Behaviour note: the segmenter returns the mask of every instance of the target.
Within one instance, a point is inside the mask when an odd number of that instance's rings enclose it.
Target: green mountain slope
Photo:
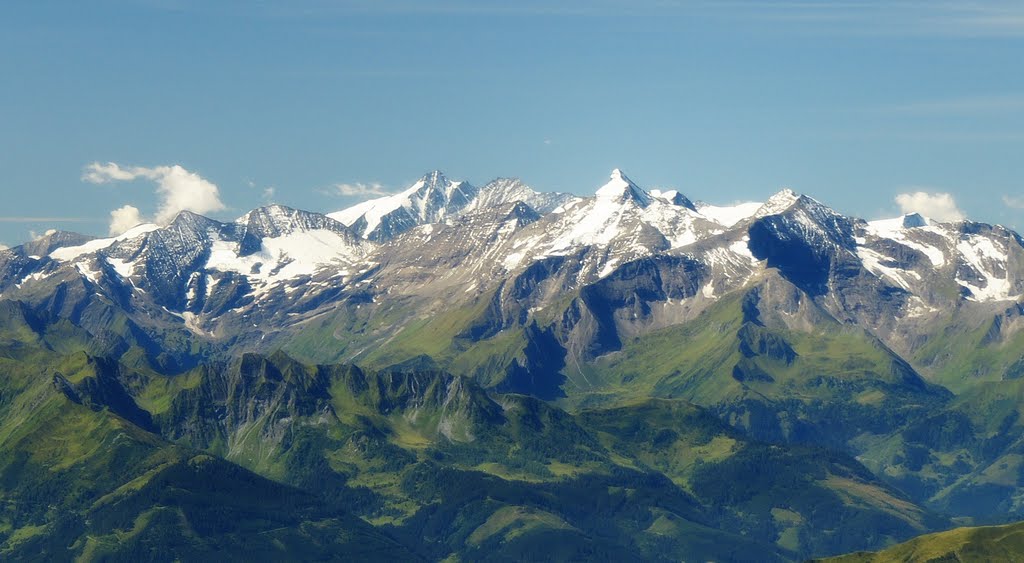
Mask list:
[[[683,401],[649,400],[637,404],[609,409],[582,411],[581,419],[586,427],[593,428],[614,453],[662,472],[706,505],[720,507],[745,535],[771,534],[779,546],[804,554],[836,551],[865,542],[884,543],[913,529],[923,530],[942,525],[942,520],[931,516],[898,492],[879,484],[872,474],[853,459],[813,447],[780,447],[751,441],[705,411]]]
[[[940,387],[928,384],[905,362],[876,339],[860,329],[844,326],[807,303],[799,304],[793,316],[801,315],[815,329],[791,330],[772,318],[762,318],[765,294],[758,290],[723,297],[691,323],[656,331],[627,343],[621,352],[601,358],[585,371],[594,390],[580,393],[572,400],[583,406],[654,396],[683,398],[709,408],[725,420],[759,438],[775,442],[813,443],[856,453],[865,446],[850,441],[883,434],[946,403],[951,395]]]
[[[402,327],[394,338],[371,347],[360,357],[380,367],[394,361],[410,361],[467,375],[495,390],[525,393],[551,400],[570,411],[635,403],[650,398],[679,398],[699,404],[727,423],[765,442],[815,445],[857,456],[877,475],[905,492],[918,504],[984,524],[1021,516],[1021,435],[1013,400],[1017,395],[1016,365],[1021,355],[1020,307],[1011,306],[993,318],[972,310],[952,311],[948,319],[921,330],[932,336],[905,341],[905,356],[926,370],[926,377],[862,326],[838,320],[820,303],[785,279],[770,272],[747,288],[720,297],[694,319],[654,331],[643,324],[655,318],[654,305],[643,305],[640,295],[621,295],[620,311],[605,320],[592,339],[615,332],[617,350],[591,360],[569,351],[589,344],[572,340],[584,332],[572,309],[579,292],[568,295],[558,304],[534,313],[533,322],[525,327],[506,321],[515,302],[496,294],[478,299],[471,308],[420,319]],[[962,393],[958,398],[936,381]],[[575,322],[575,333],[564,327]]]
[[[961,528],[939,533],[925,535],[875,553],[860,552],[839,557],[817,560],[832,563],[883,563],[974,562],[986,562],[1019,561],[1024,559],[1024,522],[1011,525],[969,528]]]
[[[959,310],[950,311],[947,317],[933,324],[931,330],[913,340],[907,351],[907,357],[927,372],[932,380],[945,386],[957,393],[965,391],[980,383],[1019,379],[1024,376],[1024,334],[1022,318],[1024,307],[1017,302],[995,315],[982,316]]]
[[[497,545],[525,556],[555,538],[575,557],[624,557],[626,553],[657,560],[682,552],[722,558],[724,546],[739,553],[792,557],[888,543],[943,524],[876,479],[854,460],[813,448],[759,445],[697,406],[678,400],[662,400],[572,414],[530,396],[489,393],[468,378],[414,368],[368,372],[351,366],[319,366],[300,363],[281,353],[266,357],[251,354],[225,365],[201,367],[171,378],[85,355],[72,356],[83,374],[66,377],[66,393],[90,404],[101,404],[171,440],[210,452],[277,480],[332,497],[369,521],[413,542],[426,537],[434,556],[486,557]],[[750,471],[760,479],[742,477]]]
[[[0,555],[5,559],[50,560],[196,560],[216,556],[234,560],[308,560],[331,556],[381,560],[416,560],[419,556],[392,538],[355,517],[342,506],[307,492],[268,480],[238,466],[182,446],[171,444],[93,401],[91,405],[69,399],[70,382],[95,379],[95,364],[81,361],[82,355],[62,360],[37,347],[27,363],[29,349],[21,345],[17,361],[0,355],[0,393],[5,398],[0,407]],[[107,399],[124,399],[107,393]]]
[[[1024,379],[998,382],[977,383],[958,396],[947,406],[910,423],[864,453],[861,459],[864,463],[916,497],[924,499],[937,510],[971,517],[980,523],[995,523],[1024,516],[1024,433]]]
[[[747,430],[793,428],[792,443],[827,430],[829,412],[866,425],[896,423],[867,421],[902,398],[904,412],[919,412],[920,406],[906,400],[946,400],[869,340],[856,335],[818,351],[797,331],[766,328],[740,299],[706,312],[713,330],[686,336],[716,365],[704,372],[662,373],[658,357],[681,350],[670,330],[630,343],[591,376],[601,387],[565,398],[565,404],[590,405],[575,413],[533,397],[484,389],[475,380],[432,369],[433,361],[416,359],[394,369],[366,370],[348,365],[306,365],[282,353],[244,356],[169,372],[151,355],[127,349],[111,358],[90,345],[90,334],[67,320],[56,324],[17,307],[1,331],[0,365],[6,372],[0,384],[0,469],[6,506],[4,548],[11,552],[125,557],[165,548],[187,559],[214,549],[277,554],[284,549],[303,559],[330,553],[398,553],[404,544],[429,559],[542,559],[557,544],[559,559],[674,560],[680,552],[704,559],[784,560],[885,545],[946,524],[876,478],[854,459],[816,447],[762,443],[721,421],[724,405],[734,409],[736,425]],[[818,373],[837,354],[847,354],[847,382],[837,382]],[[775,382],[736,377],[736,368],[775,370]],[[829,404],[866,397],[850,414]],[[743,420],[761,420],[740,412],[757,413],[774,425],[742,425]],[[710,411],[679,397],[708,400]],[[650,364],[650,370],[638,370],[625,359]],[[648,394],[678,398],[646,400]]]

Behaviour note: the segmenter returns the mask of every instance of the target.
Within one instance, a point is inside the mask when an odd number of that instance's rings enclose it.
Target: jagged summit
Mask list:
[[[439,184],[444,185],[448,183],[448,179],[442,171],[438,169],[436,169],[425,174],[421,178],[419,182],[422,182],[434,185],[438,185]]]
[[[64,281],[83,277],[97,284],[112,283],[104,298],[149,300],[175,314],[187,312],[202,317],[191,327],[212,326],[220,319],[256,314],[292,316],[295,323],[322,307],[327,311],[350,298],[354,304],[388,293],[422,292],[435,298],[448,290],[469,296],[521,273],[563,269],[547,291],[552,295],[579,290],[643,259],[686,256],[700,264],[701,278],[689,282],[708,300],[745,285],[772,268],[817,297],[854,280],[872,280],[889,291],[897,315],[926,314],[957,304],[942,301],[952,288],[961,288],[955,299],[983,302],[1009,302],[1024,294],[1024,245],[1017,234],[975,223],[954,225],[934,222],[916,214],[871,223],[849,218],[806,196],[784,188],[763,203],[750,202],[719,207],[692,203],[676,190],[643,190],[618,168],[592,197],[537,192],[519,179],[497,179],[478,189],[468,182],[451,180],[440,171],[431,171],[399,193],[377,198],[327,216],[276,204],[255,209],[227,224],[184,211],[168,226],[140,225],[117,237],[91,240],[60,234],[61,243],[18,247],[0,258],[0,291],[35,299]],[[302,295],[309,299],[307,308],[292,308]],[[524,279],[520,289],[532,287],[535,282]]]
[[[762,217],[781,213],[792,206],[799,201],[802,196],[789,188],[783,188],[772,196],[755,212],[755,216]]]
[[[476,190],[472,189],[472,195],[466,191],[473,187],[464,181],[451,181],[439,170],[435,170],[426,174],[405,191],[397,195],[407,199],[419,197],[425,200],[443,200],[447,202],[461,197],[468,200],[475,194]],[[428,211],[427,207],[419,209],[421,216]]]
[[[319,230],[328,230],[341,233],[348,233],[349,229],[339,222],[321,214],[297,209],[278,204],[273,204],[252,210],[239,218],[234,222],[242,227],[243,235],[249,235],[257,237],[276,237],[296,232]]]
[[[482,187],[471,204],[466,207],[462,212],[473,212],[492,207],[500,207],[513,202],[519,201],[528,205],[539,213],[548,213],[568,202],[578,198],[575,195],[555,192],[537,192],[521,180],[517,178],[498,178]]]
[[[437,222],[452,216],[468,206],[475,198],[479,189],[464,181],[451,181],[440,171],[435,170],[425,175],[411,186],[400,193],[367,201],[337,212],[327,215],[351,228],[364,238],[377,241],[388,240],[419,225]]]
[[[508,208],[508,212],[505,216],[505,221],[516,219],[528,222],[532,222],[540,219],[541,215],[535,210],[527,204],[521,201],[516,201]]]
[[[603,200],[612,200],[620,202],[632,201],[644,208],[651,203],[652,197],[649,193],[639,187],[626,176],[620,169],[616,168],[611,172],[609,181],[597,190],[596,197]]]
[[[178,212],[174,218],[167,226],[168,228],[185,229],[202,229],[211,228],[215,226],[217,222],[205,216],[189,210],[183,210]]]

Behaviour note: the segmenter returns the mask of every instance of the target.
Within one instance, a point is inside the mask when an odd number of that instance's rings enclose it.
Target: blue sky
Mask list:
[[[375,186],[377,191],[398,190],[433,168],[480,185],[498,176],[519,176],[537,189],[592,193],[617,166],[646,188],[678,188],[690,197],[718,203],[763,199],[785,185],[813,196],[842,212],[868,218],[896,215],[901,192],[949,193],[958,209],[973,219],[1024,227],[1024,6],[1018,2],[822,2],[522,1],[270,1],[98,0],[91,2],[4,2],[0,7],[0,178],[3,186],[0,241],[11,246],[53,227],[105,236],[112,210],[131,205],[144,218],[160,217],[169,204],[158,171],[175,166],[218,188],[220,206],[207,207],[211,216],[230,219],[269,200],[310,210],[333,211],[357,202],[331,186]],[[116,163],[135,180],[88,182],[82,176],[91,162]]]

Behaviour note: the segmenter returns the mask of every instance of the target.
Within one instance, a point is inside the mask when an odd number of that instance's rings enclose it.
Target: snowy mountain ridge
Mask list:
[[[427,315],[496,295],[504,312],[500,326],[529,322],[568,295],[611,282],[645,300],[647,289],[628,290],[638,272],[656,268],[651,284],[684,275],[659,309],[644,305],[629,318],[615,318],[624,326],[647,319],[629,330],[646,330],[690,318],[726,294],[781,276],[844,322],[862,324],[881,335],[897,335],[954,307],[993,312],[1019,301],[1024,293],[1024,244],[1018,234],[1002,227],[970,222],[940,223],[915,215],[870,222],[842,215],[814,199],[784,188],[763,202],[718,206],[692,202],[679,192],[646,191],[617,169],[592,197],[538,193],[516,179],[499,179],[480,188],[431,172],[401,193],[368,201],[335,213],[322,214],[273,205],[253,210],[227,224],[184,211],[169,226],[140,225],[117,237],[97,239],[57,232],[27,245],[0,252],[0,298],[40,302],[78,316],[96,300],[168,323],[181,323],[193,333],[214,339],[246,327],[263,334],[335,314],[338,308],[385,307],[402,302]],[[86,301],[74,304],[71,293]]]
[[[439,170],[428,174],[401,193],[371,200],[325,215],[273,205],[251,211],[238,219],[234,227],[209,238],[209,251],[204,268],[241,274],[263,285],[275,279],[288,280],[334,264],[340,274],[366,257],[366,264],[376,263],[368,258],[384,241],[396,239],[414,227],[439,223],[518,201],[544,217],[543,225],[519,237],[500,261],[508,270],[548,256],[565,256],[589,247],[601,248],[599,276],[608,274],[615,265],[646,255],[683,249],[756,220],[782,214],[803,200],[809,203],[792,215],[808,237],[821,221],[842,216],[812,199],[785,188],[762,203],[743,203],[732,206],[694,205],[679,192],[644,191],[617,168],[591,198],[536,192],[516,179],[499,179],[479,189],[464,181],[450,181]],[[881,240],[923,253],[937,269],[959,257],[957,282],[976,300],[1010,299],[1015,280],[1006,281],[1004,263],[1008,258],[1005,247],[978,233],[958,233],[956,225],[935,223],[914,213],[901,218],[868,222],[857,220],[854,251],[869,271],[905,289],[911,285],[905,278],[918,276],[911,270],[902,270],[875,247]],[[155,231],[170,229],[146,223],[113,238],[91,240],[79,245],[58,247],[43,258],[68,263],[97,252],[119,259],[119,271],[133,271],[134,249]]]

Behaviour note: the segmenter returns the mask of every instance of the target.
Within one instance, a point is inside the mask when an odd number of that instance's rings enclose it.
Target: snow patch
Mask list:
[[[934,228],[928,228],[927,220],[915,214],[915,218],[911,219],[911,215],[890,219],[867,222],[867,231],[874,236],[891,240],[900,244],[919,251],[926,255],[935,267],[945,266],[946,260],[944,252],[938,248],[912,240],[908,236],[912,229],[920,229],[927,232],[934,232]],[[859,240],[857,244],[863,244]],[[921,221],[926,223],[922,226]]]
[[[715,298],[715,291],[713,285],[709,281],[702,289],[702,295],[706,298]]]
[[[749,248],[749,236],[744,236],[741,240],[731,243],[728,248],[732,253],[748,259],[752,265],[758,265],[759,261],[752,253]]]
[[[248,277],[250,281],[262,282],[265,286],[271,282],[276,282],[312,274],[322,269],[333,265],[347,275],[346,267],[361,259],[359,249],[347,243],[344,237],[333,231],[322,229],[293,233],[279,237],[263,239],[260,251],[246,256],[238,256],[237,243],[223,240],[213,241],[206,267],[215,270],[238,273]]]
[[[126,261],[121,259],[111,258],[107,258],[107,261],[122,278],[130,279],[135,267],[136,263],[131,261]]]
[[[619,261],[618,259],[612,259],[605,263],[603,267],[598,276],[599,278],[603,278],[609,275],[614,272]]]
[[[971,291],[973,300],[980,301],[989,301],[1010,300],[1016,298],[1011,292],[1011,281],[1006,277],[1005,268],[1008,257],[1007,252],[1003,249],[997,248],[991,239],[978,235],[967,235],[957,245],[957,250],[964,260],[968,264],[983,277],[985,283],[983,287],[957,277],[956,282]],[[996,270],[1002,270],[1001,276]]]
[[[706,204],[698,204],[697,209],[698,213],[710,220],[726,227],[731,227],[743,220],[752,217],[764,204],[760,202],[746,202],[730,206],[717,206]]]
[[[49,254],[51,258],[61,261],[71,261],[83,255],[95,252],[106,248],[119,241],[135,238],[149,232],[156,230],[161,227],[154,224],[143,224],[134,227],[116,237],[92,240],[78,246],[58,248]]]
[[[168,310],[168,312],[176,316],[179,316],[184,322],[184,324],[187,329],[195,334],[202,336],[214,336],[214,333],[210,331],[204,331],[199,324],[199,316],[191,312],[186,311],[179,314],[174,313]]]
[[[511,270],[517,267],[522,261],[524,257],[524,252],[514,252],[509,254],[505,257],[503,261],[503,265],[506,270]]]
[[[99,283],[100,277],[100,272],[90,269],[88,265],[84,263],[79,263],[75,265],[77,269],[81,274],[81,275],[88,279],[94,283]]]
[[[857,254],[866,269],[879,278],[886,278],[897,284],[901,288],[909,291],[911,286],[907,278],[910,277],[920,280],[920,275],[915,272],[891,267],[881,263],[891,259],[873,250],[862,247],[857,248]]]

